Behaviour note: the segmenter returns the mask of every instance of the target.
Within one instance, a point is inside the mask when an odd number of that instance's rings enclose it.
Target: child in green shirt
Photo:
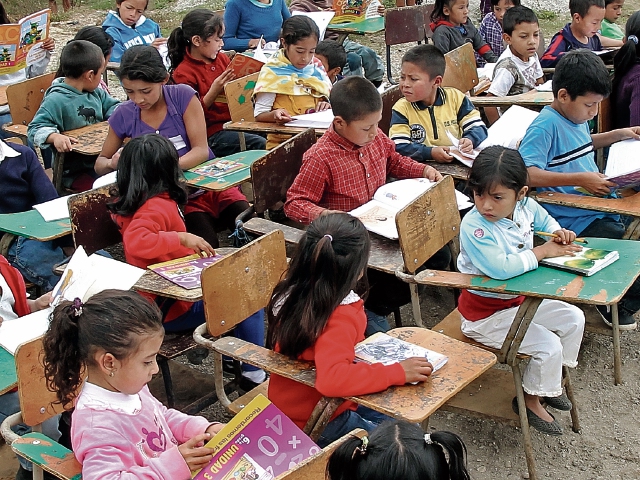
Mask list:
[[[620,26],[615,23],[620,16],[624,0],[605,0],[605,17],[602,22],[600,31],[598,33],[603,47],[621,47],[623,44],[624,33]]]

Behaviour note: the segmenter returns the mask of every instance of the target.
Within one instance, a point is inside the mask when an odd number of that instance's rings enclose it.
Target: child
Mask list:
[[[108,207],[122,234],[125,257],[128,263],[144,269],[149,265],[198,253],[206,256],[216,254],[207,240],[186,231],[185,224],[179,206],[186,204],[187,196],[183,183],[176,150],[170,141],[156,133],[135,137],[124,147],[118,166],[117,184],[119,197]],[[205,322],[203,301],[192,303],[144,294],[147,298],[159,305],[163,313],[165,330],[173,332],[191,330]],[[235,328],[239,337],[258,345],[264,345],[263,311],[259,311]],[[243,385],[252,385],[248,389],[265,380],[264,371],[243,363]]]
[[[169,77],[158,51],[150,46],[136,46],[129,49],[123,56],[119,72],[121,83],[130,100],[121,105],[110,120],[110,128],[101,153],[96,162],[96,170],[100,175],[117,169],[119,155],[118,151],[126,138],[133,138],[150,133],[158,133],[171,141],[178,153],[180,169],[186,170],[214,157],[207,144],[206,127],[202,106],[195,91],[189,85],[166,85]],[[218,245],[217,231],[226,228],[235,229],[235,217],[249,207],[238,187],[219,192],[194,191],[184,212],[188,231],[203,237],[214,246]]]
[[[482,20],[479,30],[480,35],[486,42],[494,53],[499,56],[504,52],[503,34],[503,18],[507,10],[515,6],[520,6],[520,0],[491,0],[492,12],[488,13]],[[487,62],[476,53],[476,59],[478,66],[483,67]]]
[[[225,6],[224,15],[224,22],[226,29],[224,36],[224,43],[227,49],[243,52],[248,49],[253,49],[260,43],[264,46],[265,42],[278,42],[280,35],[280,30],[283,24],[291,15],[284,0],[228,0]]]
[[[453,157],[448,154],[451,141],[447,135],[447,131],[460,140],[459,149],[467,154],[487,138],[487,130],[477,110],[463,93],[453,87],[441,87],[446,64],[444,56],[434,45],[419,45],[406,52],[402,59],[400,81],[400,88],[404,96],[393,107],[389,134],[394,143],[397,152],[421,162],[432,160],[443,163],[452,161]]]
[[[319,31],[315,22],[308,17],[299,15],[291,17],[285,21],[282,28],[281,49],[262,66],[254,91],[255,103],[254,112],[256,121],[276,123],[285,123],[292,120],[292,116],[330,109],[328,101],[331,84],[320,61],[313,57],[319,37]],[[267,149],[271,149],[290,137],[286,135],[268,134],[267,139]]]
[[[343,68],[347,61],[347,55],[343,46],[334,40],[323,40],[317,44],[314,56],[320,60],[332,85],[344,77],[341,73]]]
[[[547,190],[582,195],[575,187],[582,187],[593,195],[608,196],[615,185],[599,172],[594,160],[594,150],[609,146],[615,142],[629,138],[640,139],[640,127],[621,129],[591,135],[587,122],[597,114],[600,102],[611,93],[611,82],[607,68],[594,53],[584,50],[567,52],[558,63],[553,79],[553,91],[554,99],[551,105],[544,108],[527,130],[519,148],[529,173],[529,185],[539,191]],[[613,238],[622,238],[625,228],[620,216],[596,211],[547,204],[545,208],[563,227],[576,232],[579,236]],[[630,294],[626,294],[619,306],[620,329],[635,329],[636,322],[631,315],[640,307],[639,301],[630,302]],[[611,312],[605,307],[598,307],[606,322],[611,325]]]
[[[56,307],[51,317],[51,322],[43,340],[45,377],[63,407],[73,403],[77,390],[81,387],[72,416],[71,436],[74,454],[82,466],[82,478],[141,478],[174,480],[189,479],[192,472],[204,466],[212,457],[213,450],[202,445],[223,427],[202,417],[190,416],[164,406],[150,393],[147,384],[158,371],[156,357],[164,337],[161,311],[134,291],[104,290],[83,303],[77,297],[73,302],[65,301]]]
[[[605,7],[604,0],[570,0],[569,5],[572,21],[566,25],[562,30],[553,36],[547,49],[540,60],[541,66],[545,68],[550,67],[555,67],[562,55],[571,50],[576,49],[586,49],[594,51],[598,51],[602,50],[602,45],[600,39],[596,34],[605,15]]]
[[[612,98],[615,111],[614,120],[614,126],[617,128],[633,126],[640,126],[640,57],[638,43],[640,36],[640,12],[634,12],[629,18],[626,24],[626,41],[622,48],[617,52],[614,58],[614,73]]]
[[[110,35],[106,33],[103,29],[97,26],[87,26],[80,29],[74,38],[74,40],[86,40],[98,46],[102,50],[106,63],[110,62],[112,51],[114,46],[114,42]],[[108,87],[105,81],[102,78],[98,87],[110,94]],[[59,68],[57,76],[62,76]]]
[[[237,132],[223,130],[223,124],[231,120],[227,103],[216,102],[216,98],[224,92],[224,85],[235,78],[233,70],[229,68],[230,60],[221,50],[223,46],[224,25],[221,17],[206,9],[193,9],[183,18],[181,26],[174,29],[169,38],[168,44],[172,75],[175,83],[189,85],[197,91],[204,110],[207,129],[208,144],[217,157],[230,155],[240,151],[239,137]],[[244,134],[247,149],[264,149],[267,141],[259,135]]]
[[[119,63],[124,52],[133,45],[151,45],[158,49],[165,49],[166,39],[162,37],[159,25],[143,15],[148,6],[148,0],[116,0],[116,10],[109,12],[101,27],[112,37],[114,44],[111,60],[112,62]]]
[[[475,160],[469,174],[468,185],[474,195],[475,207],[463,218],[460,230],[460,252],[457,263],[459,272],[484,275],[501,280],[511,278],[537,268],[541,259],[573,254],[582,248],[572,243],[576,237],[574,232],[564,229],[540,206],[532,199],[527,198],[527,170],[518,151],[495,146],[483,150]],[[520,346],[519,353],[532,356],[525,368],[522,381],[529,424],[541,432],[551,435],[562,435],[562,427],[542,405],[541,401],[558,410],[571,410],[572,404],[562,392],[562,366],[575,368],[584,328],[584,314],[578,307],[556,300],[543,300],[538,309]],[[462,319],[461,329],[464,335],[493,348],[501,347],[519,306],[526,297],[464,290],[460,296],[458,306]],[[552,232],[559,236],[534,248],[533,239],[534,231]],[[514,397],[513,410],[518,413],[518,405]]]
[[[268,398],[302,429],[316,404],[323,396],[342,397],[379,392],[393,385],[425,381],[432,372],[432,365],[424,358],[412,358],[391,365],[354,363],[356,344],[364,339],[364,333],[367,322],[362,299],[354,292],[361,278],[365,276],[370,247],[369,235],[361,221],[344,213],[331,213],[320,217],[310,224],[297,248],[285,277],[276,287],[267,310],[269,323],[268,334],[268,346],[290,358],[314,362],[316,371],[315,387],[310,387],[275,374],[270,375]],[[355,428],[363,428],[369,431],[388,417],[346,400],[337,409],[318,440],[318,445],[323,447]]]
[[[601,29],[598,35],[602,43],[603,47],[621,47],[624,43],[623,41],[625,37],[624,33],[620,27],[615,23],[621,15],[621,10],[625,0],[605,0],[605,15],[601,25]]]
[[[60,67],[64,76],[54,80],[52,86],[48,89],[38,110],[28,127],[28,139],[40,148],[54,148],[59,152],[70,152],[77,140],[60,133],[104,121],[110,117],[119,102],[98,87],[105,67],[105,60],[100,48],[93,43],[83,40],[73,40],[63,48],[60,59]],[[94,171],[95,157],[77,154],[66,155],[63,176],[63,186],[76,191],[83,191],[90,188],[96,175]]]
[[[466,447],[461,438],[452,432],[438,431],[426,434],[418,425],[397,421],[385,423],[376,428],[370,436],[361,438],[353,436],[342,443],[329,458],[327,466],[327,480],[471,480],[466,465]]]
[[[504,39],[508,46],[496,64],[491,85],[488,91],[488,95],[498,97],[521,94],[533,89],[544,82],[544,75],[536,52],[539,44],[540,36],[540,31],[537,17],[533,11],[527,7],[519,6],[508,10],[504,17],[503,23],[504,31]],[[493,124],[499,117],[498,109],[494,108],[485,108],[485,113],[489,122]]]
[[[467,43],[472,43],[474,49],[486,62],[493,63],[497,61],[498,56],[492,51],[490,46],[486,43],[468,17],[468,8],[469,4],[468,0],[436,0],[432,14],[430,27],[433,32],[433,44],[444,54]]]

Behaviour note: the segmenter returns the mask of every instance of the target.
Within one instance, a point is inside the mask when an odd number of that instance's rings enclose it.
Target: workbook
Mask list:
[[[609,151],[606,167],[604,172],[608,179],[616,184],[618,188],[636,187],[640,185],[640,141],[633,139],[629,139],[612,144]]]
[[[396,214],[403,208],[436,184],[425,178],[400,180],[383,185],[376,191],[372,200],[348,213],[360,219],[368,230],[393,240],[399,239],[395,219]],[[455,189],[456,202],[460,211],[473,206],[468,197]]]
[[[237,171],[250,168],[249,166],[232,159],[214,159],[188,170],[188,171],[197,175],[215,178],[219,178]]]
[[[194,480],[240,480],[244,479],[259,480],[269,480],[291,469],[299,463],[320,451],[319,447],[285,415],[264,396],[259,394],[226,424],[205,446],[213,449],[213,457],[209,464],[194,476]]]
[[[442,354],[391,336],[385,333],[379,332],[356,344],[355,351],[356,361],[359,361],[371,364],[376,363],[381,363],[384,365],[390,365],[414,357],[421,357],[425,358],[433,365],[433,373],[443,367],[448,362],[448,357]]]
[[[487,147],[497,145],[513,149],[517,149],[519,143],[524,136],[528,128],[539,114],[538,112],[528,109],[518,105],[514,105],[503,112],[501,116],[488,130],[488,137],[475,150],[481,151]]]
[[[544,259],[539,262],[542,265],[560,269],[586,276],[590,276],[608,266],[620,258],[618,251],[613,251],[593,248],[583,247],[582,251],[576,252],[575,256],[564,256]]]
[[[189,256],[156,264],[149,265],[148,268],[164,278],[186,289],[193,289],[201,286],[201,272],[208,266],[218,261],[222,256],[218,255],[207,257],[202,257],[198,254],[194,254]]]

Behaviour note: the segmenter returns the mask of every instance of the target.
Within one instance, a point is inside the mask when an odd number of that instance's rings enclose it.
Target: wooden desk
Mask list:
[[[65,135],[75,137],[78,141],[78,143],[72,145],[72,151],[87,155],[98,155],[101,151],[109,129],[108,121],[102,122],[90,125],[73,130],[62,132]]]
[[[441,163],[433,161],[424,162],[434,168],[443,175],[448,175],[452,176],[455,180],[462,180],[466,181],[467,179],[470,168],[462,164],[456,160],[451,161],[453,162],[447,163]]]
[[[3,106],[8,104],[7,94],[6,93],[7,85],[3,85],[5,86],[0,86],[0,106]]]
[[[17,378],[15,360],[13,355],[0,346],[0,395],[5,393],[17,386]]]
[[[250,167],[254,162],[269,152],[266,150],[248,150],[224,157],[217,158],[210,161],[212,162],[223,160],[232,160],[244,164],[247,168],[235,171],[217,178],[199,175],[190,171],[200,166],[183,172],[188,185],[208,190],[217,191],[223,191],[246,182],[251,178]]]
[[[365,35],[367,34],[372,35],[384,31],[385,27],[385,18],[381,16],[357,22],[352,22],[337,24],[328,24],[327,31],[337,32],[338,34],[337,42],[342,44],[349,34]]]
[[[303,132],[307,130],[307,128],[299,127],[289,127],[281,124],[266,122],[253,122],[242,121],[238,122],[228,122],[223,125],[224,130],[228,130],[251,133],[282,134],[295,135]],[[322,136],[327,129],[314,129],[318,137]]]
[[[621,198],[600,197],[587,195],[568,194],[549,191],[535,193],[535,199],[540,203],[552,204],[605,212],[609,213],[640,217],[640,193]]]
[[[31,239],[41,241],[49,241],[72,233],[69,218],[55,221],[46,222],[43,218],[35,209],[24,212],[9,214],[0,214],[0,231],[6,232]]]
[[[532,90],[523,94],[503,97],[483,96],[470,97],[469,100],[477,107],[508,107],[514,105],[519,105],[525,107],[534,107],[541,108],[551,104],[553,100],[553,92],[539,92],[535,90]]]

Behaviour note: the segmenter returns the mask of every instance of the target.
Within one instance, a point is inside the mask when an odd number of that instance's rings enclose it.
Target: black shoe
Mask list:
[[[201,365],[206,358],[208,357],[209,353],[209,349],[202,347],[197,347],[190,350],[186,353],[187,358],[189,362],[195,365]]]
[[[633,312],[631,312],[619,304],[618,306],[618,310],[619,330],[635,330],[637,327],[637,323],[633,316]],[[596,307],[602,317],[604,322],[610,327],[613,327],[612,312],[610,306],[606,305],[597,305]]]
[[[223,364],[223,377],[228,378],[235,378],[236,375],[234,361],[233,359],[227,357],[223,357],[222,366]]]
[[[557,410],[566,411],[570,411],[573,406],[571,402],[564,392],[561,396],[555,397],[543,397],[543,399],[548,406],[553,408]]]
[[[552,423],[545,421],[528,408],[526,408],[527,419],[530,426],[542,433],[549,435],[556,436],[562,435],[563,433],[561,425],[556,421],[554,416],[550,413],[549,414],[553,419]],[[512,401],[512,410],[519,416],[517,397],[514,397]]]

